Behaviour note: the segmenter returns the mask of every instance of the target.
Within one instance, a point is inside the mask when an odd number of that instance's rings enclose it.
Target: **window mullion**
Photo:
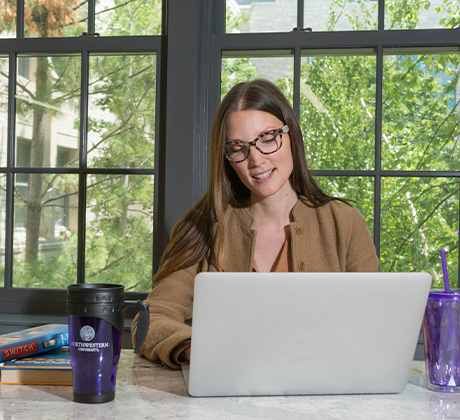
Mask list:
[[[378,29],[379,31],[383,31],[384,30],[385,6],[385,1],[387,0],[378,0]]]
[[[300,122],[300,90],[301,68],[301,49],[298,45],[294,49],[294,61],[293,84],[293,109]]]
[[[88,0],[88,26],[87,31],[90,35],[95,33],[95,4],[96,0]]]
[[[14,166],[15,152],[15,114],[16,102],[15,98],[16,90],[17,61],[15,52],[10,52],[9,57],[8,104],[7,139],[7,164],[8,170],[6,176],[6,199],[5,208],[6,212],[5,219],[5,261],[4,284],[7,288],[12,287],[12,274],[13,252],[13,225],[14,203],[14,174],[11,170]]]
[[[298,0],[297,3],[297,28],[303,28],[304,26],[304,4],[305,0]]]
[[[376,71],[376,99],[375,122],[375,155],[374,162],[375,168],[374,189],[374,230],[373,234],[377,255],[380,259],[381,206],[381,181],[382,167],[381,163],[382,149],[382,119],[383,105],[382,101],[383,81],[383,47],[380,43],[377,48]]]
[[[85,264],[85,250],[86,218],[86,195],[87,175],[86,171],[87,165],[87,140],[88,118],[89,72],[89,55],[88,51],[82,51],[81,60],[81,92],[80,105],[80,131],[79,162],[80,168],[78,190],[78,226],[77,230],[78,234],[77,269],[77,282],[84,282]]]
[[[168,37],[163,35],[161,39],[161,50],[157,51],[157,60],[156,64],[157,68],[156,97],[157,111],[155,115],[155,161],[154,165],[155,169],[153,205],[154,205],[154,229],[155,235],[152,235],[153,244],[152,267],[152,275],[157,271],[159,266],[161,257],[168,240],[168,236],[163,227],[165,223],[165,169],[164,165],[165,159],[166,117],[166,105],[167,93],[165,88],[167,80],[167,54],[163,53],[167,48]],[[162,27],[164,33],[167,26],[167,18],[164,13]],[[162,8],[166,11],[166,6]],[[163,1],[164,6],[166,1]]]
[[[17,9],[16,22],[16,37],[19,39],[24,37],[24,1],[26,0],[17,0],[17,4],[16,5]]]

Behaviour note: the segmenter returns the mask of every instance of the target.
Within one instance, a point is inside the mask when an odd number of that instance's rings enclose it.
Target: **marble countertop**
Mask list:
[[[286,419],[293,420],[359,420],[380,419],[405,420],[460,419],[460,394],[443,394],[426,390],[424,362],[413,362],[409,382],[404,392],[399,394],[381,395],[305,396],[281,397],[191,398],[186,392],[181,372],[172,370],[137,356],[128,350],[123,350],[118,371],[116,397],[114,401],[102,404],[81,404],[72,402],[72,387],[64,386],[36,386],[0,385],[0,419],[129,419],[176,420],[183,419],[206,420],[282,420]]]

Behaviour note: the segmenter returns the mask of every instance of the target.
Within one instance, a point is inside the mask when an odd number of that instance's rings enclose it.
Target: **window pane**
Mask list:
[[[80,71],[80,56],[40,56],[36,57],[20,56],[17,64],[16,105],[16,165],[30,167],[51,167],[77,165],[79,142]],[[18,145],[20,141],[29,143],[28,158],[21,155],[22,151]],[[69,149],[68,161],[64,162],[58,155],[59,147]]]
[[[288,32],[293,30],[297,25],[297,0],[226,0],[226,33],[243,32]]]
[[[459,76],[460,54],[451,54],[389,55],[384,59],[383,105],[382,168],[390,170],[460,170],[460,148],[459,144],[460,128],[460,91]]]
[[[447,253],[449,278],[452,285],[457,284],[458,278],[459,217],[460,181],[454,178],[384,178],[382,185],[381,242],[381,271],[425,271],[432,274],[435,285],[442,285],[442,271],[440,253],[441,247],[452,251]]]
[[[24,31],[26,37],[76,37],[87,31],[87,1],[79,0],[54,0],[52,1],[25,1],[24,10]]]
[[[227,0],[226,21],[226,32],[291,32],[297,25],[297,0]],[[377,22],[378,4],[377,0],[304,0],[304,28],[310,28],[314,31],[370,30],[377,30]]]
[[[365,217],[370,234],[373,235],[374,215],[374,182],[373,178],[367,177],[350,177],[344,176],[330,177],[323,176],[315,178],[322,189],[329,195],[342,198],[347,198],[355,201],[357,203],[352,203],[361,213]]]
[[[6,210],[6,174],[0,174],[0,224],[1,222],[0,231],[0,286],[3,286],[4,275],[5,259],[5,232]]]
[[[13,285],[17,287],[63,288],[77,281],[78,183],[78,175],[70,174],[51,174],[21,173],[16,175],[14,195],[14,227],[13,240],[14,244]]]
[[[310,27],[314,31],[332,31],[355,30],[377,30],[378,1],[374,0],[305,0],[304,13],[304,27]]]
[[[126,168],[131,167],[148,168],[154,167],[155,114],[156,74],[156,55],[99,55],[90,57],[89,125],[88,140],[88,165],[93,167],[116,168]]]
[[[16,0],[11,1],[4,1],[0,2],[0,38],[14,38],[16,35]]]
[[[0,166],[5,167],[7,163],[7,140],[8,118],[7,120],[8,112],[8,82],[9,66],[9,62],[8,57],[0,56]]]
[[[375,56],[360,55],[326,55],[303,57],[301,67],[301,101],[300,120],[305,139],[305,148],[310,166],[314,169],[352,169],[357,170],[370,169],[374,167],[375,108],[376,80],[376,61]]]
[[[87,188],[86,264],[85,277],[86,282],[118,283],[124,285],[127,291],[139,291],[144,292],[151,288],[152,273],[153,211],[154,181],[152,176],[138,175],[102,175],[89,177]]]
[[[162,0],[132,0],[128,1],[120,0],[96,0],[96,23],[95,21],[96,32],[103,36],[149,35],[157,35],[161,34],[161,19],[162,15],[161,4]]]
[[[449,28],[458,27],[460,20],[460,4],[458,1],[436,0],[420,0],[416,1],[398,0],[385,0],[385,29],[420,29]]]
[[[236,83],[245,82],[258,78],[263,78],[269,80],[274,83],[280,88],[291,103],[292,105],[293,55],[286,55],[278,56],[271,52],[246,52],[229,51],[224,53],[224,57],[222,58],[221,93],[223,97]]]

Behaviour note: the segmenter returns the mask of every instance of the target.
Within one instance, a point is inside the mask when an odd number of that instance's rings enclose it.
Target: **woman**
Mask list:
[[[149,332],[140,352],[151,360],[159,360],[173,368],[189,362],[191,327],[185,323],[192,315],[194,275],[203,271],[308,271],[312,272],[353,271],[378,271],[378,261],[372,241],[364,219],[357,210],[350,206],[349,200],[329,196],[320,189],[307,169],[302,134],[297,119],[287,100],[276,86],[266,80],[256,80],[251,82],[238,84],[225,96],[217,112],[211,135],[211,173],[209,186],[204,196],[175,226],[155,277],[153,290],[145,301],[150,304],[150,323]],[[136,318],[132,327],[135,335],[137,324]]]

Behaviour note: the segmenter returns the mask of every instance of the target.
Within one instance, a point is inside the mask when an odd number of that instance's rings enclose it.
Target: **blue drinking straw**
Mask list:
[[[442,249],[440,250],[442,263],[443,275],[445,290],[447,292],[451,292],[449,282],[447,269],[446,254],[444,249]]]

